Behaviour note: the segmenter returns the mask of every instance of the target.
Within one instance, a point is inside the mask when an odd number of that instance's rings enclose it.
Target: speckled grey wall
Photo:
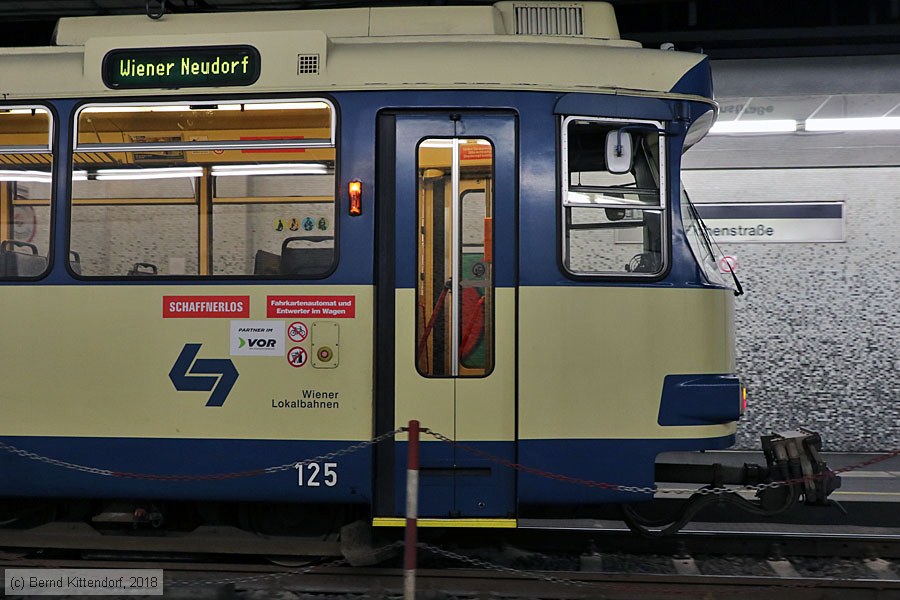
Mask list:
[[[731,243],[722,250],[737,257],[739,275],[747,293],[736,299],[737,371],[749,387],[749,408],[739,428],[738,447],[757,448],[759,436],[778,430],[805,426],[822,433],[826,450],[855,451],[892,450],[900,446],[900,279],[896,274],[900,253],[900,228],[893,217],[900,197],[900,167],[865,168],[708,170],[685,171],[683,180],[694,202],[750,202],[845,201],[845,243]]]
[[[641,249],[640,244],[624,244],[616,243],[620,230],[612,229],[585,229],[569,231],[568,262],[569,268],[574,272],[623,272],[630,261]],[[572,223],[577,224],[609,222],[603,209],[589,208],[573,208],[572,213]],[[640,220],[639,212],[636,217],[632,215],[629,220]],[[635,228],[636,231],[643,231],[643,228]]]
[[[71,248],[80,254],[83,275],[126,275],[136,263],[148,263],[157,267],[159,274],[198,274],[198,242],[197,209],[196,205],[171,205],[149,206],[73,206],[72,237]]]

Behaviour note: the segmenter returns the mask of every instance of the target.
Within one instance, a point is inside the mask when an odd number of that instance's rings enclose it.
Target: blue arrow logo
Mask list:
[[[171,380],[178,391],[212,391],[206,406],[222,407],[239,375],[231,359],[195,359],[202,344],[186,344],[180,354],[169,374]]]

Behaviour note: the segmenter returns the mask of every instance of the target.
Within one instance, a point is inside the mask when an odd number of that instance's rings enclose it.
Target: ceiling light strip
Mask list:
[[[709,131],[709,135],[724,134],[758,133],[792,133],[797,131],[798,125],[797,121],[784,119],[785,120],[759,120],[737,121],[717,121]]]
[[[900,117],[874,117],[870,118],[826,118],[806,119],[805,124],[805,131],[891,131],[900,130]]]

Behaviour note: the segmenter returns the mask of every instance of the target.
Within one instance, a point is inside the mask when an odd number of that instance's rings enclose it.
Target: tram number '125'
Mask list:
[[[336,467],[338,463],[325,463],[321,465],[318,463],[299,463],[293,466],[298,472],[298,486],[319,487],[323,481],[327,487],[332,487],[336,485],[338,478]]]

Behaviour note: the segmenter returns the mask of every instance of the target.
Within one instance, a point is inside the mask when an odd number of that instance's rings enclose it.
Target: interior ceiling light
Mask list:
[[[43,183],[48,183],[52,181],[52,176],[50,172],[27,170],[0,170],[0,181],[38,182]]]
[[[202,176],[202,167],[176,167],[174,168],[125,169],[115,169],[101,170],[96,173],[96,180],[104,181],[125,180],[165,179],[187,177],[198,177]]]
[[[717,121],[709,131],[709,135],[724,134],[755,133],[792,133],[797,131],[797,121],[784,119],[785,120],[759,120],[737,121]]]
[[[30,108],[0,109],[0,114],[27,115],[32,114],[39,114],[42,116],[47,116],[49,111],[43,108],[39,107],[28,107]]]
[[[81,113],[135,113],[158,112],[185,112],[197,110],[233,111],[252,110],[321,110],[331,108],[326,102],[320,101],[262,102],[247,101],[243,102],[225,101],[207,102],[197,101],[196,103],[187,105],[181,104],[159,104],[155,105],[131,104],[94,105],[85,107]],[[30,113],[31,109],[12,112]]]
[[[900,117],[873,117],[871,118],[819,118],[807,119],[805,122],[805,131],[877,131],[900,130]]]
[[[247,102],[243,104],[244,110],[317,110],[330,109],[329,105],[324,102],[313,101],[285,102],[279,103],[263,102],[261,103]]]
[[[186,105],[166,105],[154,106],[132,105],[96,105],[84,108],[80,114],[124,113],[168,112],[180,112],[189,111],[190,107]]]
[[[211,173],[214,177],[227,176],[281,175],[299,175],[322,174],[329,174],[330,171],[326,165],[317,163],[273,163],[256,165],[251,164],[245,165],[232,165],[212,166]]]

